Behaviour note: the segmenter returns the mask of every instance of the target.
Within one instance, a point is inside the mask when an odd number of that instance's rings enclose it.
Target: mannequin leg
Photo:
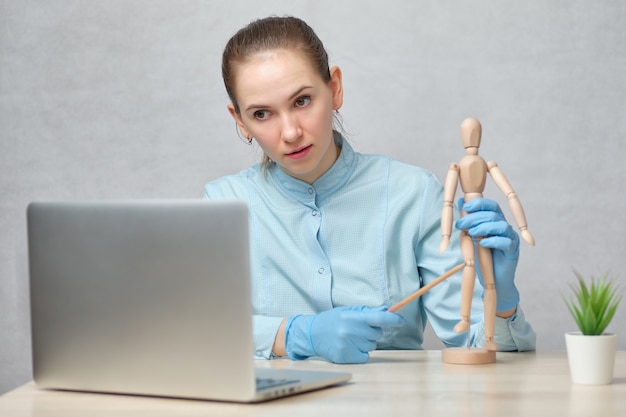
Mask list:
[[[478,259],[483,278],[484,294],[483,298],[484,302],[484,314],[485,348],[491,351],[496,351],[498,348],[497,344],[493,341],[495,325],[496,307],[496,294],[492,254],[491,249],[477,245]]]
[[[457,333],[462,333],[468,331],[471,325],[470,318],[472,301],[476,276],[474,257],[474,243],[472,239],[465,230],[461,232],[460,243],[461,249],[465,262],[465,266],[463,270],[462,277],[461,302],[461,320],[455,325],[454,330]]]

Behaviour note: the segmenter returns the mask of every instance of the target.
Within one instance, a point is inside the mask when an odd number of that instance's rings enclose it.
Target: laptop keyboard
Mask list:
[[[277,378],[258,378],[257,376],[256,381],[257,389],[264,389],[282,386],[287,384],[299,382],[299,379]]]

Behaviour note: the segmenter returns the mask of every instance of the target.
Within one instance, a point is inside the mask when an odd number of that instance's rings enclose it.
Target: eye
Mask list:
[[[266,120],[269,116],[269,112],[265,110],[258,110],[253,113],[253,117],[258,120]]]
[[[310,103],[311,99],[311,97],[309,96],[303,96],[296,99],[295,104],[296,107],[305,107]]]

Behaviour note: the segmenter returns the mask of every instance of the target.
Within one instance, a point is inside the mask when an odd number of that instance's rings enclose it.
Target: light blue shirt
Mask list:
[[[334,165],[312,185],[289,176],[274,163],[264,169],[256,165],[237,174],[220,178],[206,185],[204,198],[209,199],[235,198],[247,201],[250,211],[251,258],[255,353],[257,357],[270,358],[275,335],[283,318],[298,314],[312,314],[335,307],[352,305],[391,306],[464,261],[459,246],[459,234],[455,230],[450,247],[442,254],[438,253],[441,236],[440,221],[443,202],[443,187],[434,174],[424,169],[397,161],[385,156],[356,153],[346,140],[337,135],[336,142],[342,149]],[[426,320],[446,346],[462,346],[467,343],[466,334],[457,334],[452,329],[460,318],[461,273],[457,273],[399,311],[406,320],[406,325],[389,331],[378,344],[378,349],[421,349]],[[535,334],[518,305],[517,313],[508,319],[496,318],[495,341],[501,350],[535,350]],[[471,345],[480,346],[484,341],[481,288],[477,283],[472,306]]]

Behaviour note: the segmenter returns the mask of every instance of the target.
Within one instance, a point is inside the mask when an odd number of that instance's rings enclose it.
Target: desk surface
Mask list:
[[[334,369],[351,372],[354,378],[344,385],[258,404],[240,404],[116,395],[52,391],[39,389],[31,382],[0,397],[0,416],[22,417],[27,416],[63,417],[84,416],[96,417],[105,416],[272,416],[305,417],[310,416],[351,415],[384,417],[399,416],[509,416],[626,416],[626,351],[617,352],[614,381],[611,385],[597,386],[571,384],[565,352],[497,353],[497,364],[471,366],[442,364],[440,351],[378,351],[372,353],[369,363],[361,365],[338,365],[313,360],[297,362],[288,360],[258,361],[259,367],[322,369]]]

